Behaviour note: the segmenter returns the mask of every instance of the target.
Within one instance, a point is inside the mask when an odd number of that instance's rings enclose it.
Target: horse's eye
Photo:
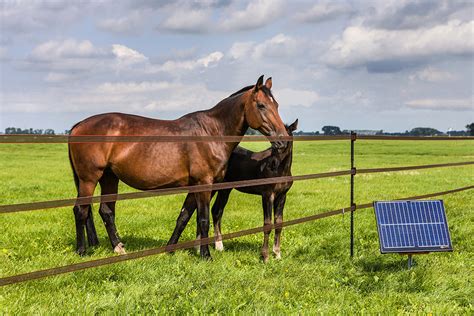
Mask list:
[[[262,103],[257,103],[257,108],[260,110],[264,110],[265,109],[265,105],[261,104]]]

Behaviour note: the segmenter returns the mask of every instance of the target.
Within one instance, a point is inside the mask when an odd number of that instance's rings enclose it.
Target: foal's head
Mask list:
[[[272,147],[272,153],[261,166],[260,169],[265,178],[266,177],[282,176],[280,175],[291,169],[292,157],[293,141],[285,141],[283,147],[279,148]],[[289,136],[293,136],[293,132],[297,129],[298,119],[296,119],[295,122],[290,125],[285,125],[285,127]]]
[[[278,113],[278,103],[274,98],[271,92],[272,83],[272,79],[268,78],[263,85],[263,74],[258,80],[254,88],[249,91],[247,100],[245,104],[245,117],[247,122],[250,127],[259,131],[266,136],[288,136],[288,133]],[[280,148],[284,146],[284,142],[280,141],[271,142],[275,147]]]

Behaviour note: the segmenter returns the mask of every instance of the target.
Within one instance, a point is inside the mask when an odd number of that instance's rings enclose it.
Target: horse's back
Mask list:
[[[80,178],[86,181],[95,182],[104,170],[109,168],[123,181],[133,187],[140,189],[151,189],[163,186],[188,185],[189,171],[186,167],[189,163],[187,155],[183,155],[185,145],[172,143],[126,142],[94,142],[92,143],[69,143],[69,152],[73,166]],[[158,135],[173,135],[177,129],[173,121],[157,120],[140,116],[120,113],[106,113],[87,118],[75,125],[71,131],[72,136],[86,135],[109,136]],[[168,173],[173,172],[172,178]]]

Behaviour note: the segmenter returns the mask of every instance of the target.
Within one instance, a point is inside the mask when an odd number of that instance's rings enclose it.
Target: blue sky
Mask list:
[[[247,85],[254,84],[261,74],[273,77],[273,92],[280,105],[280,114],[287,123],[299,118],[300,128],[307,131],[320,130],[323,125],[336,125],[344,129],[382,129],[386,131],[402,131],[420,126],[433,127],[445,132],[449,128],[459,130],[474,120],[474,5],[472,1],[282,1],[278,0],[134,1],[1,1],[0,26],[0,131],[8,127],[69,129],[74,123],[91,115],[104,112],[122,112],[167,119],[176,118],[191,111],[209,108],[230,94]]]

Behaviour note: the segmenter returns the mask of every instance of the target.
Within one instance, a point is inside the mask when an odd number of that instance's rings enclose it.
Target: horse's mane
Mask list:
[[[251,86],[247,86],[232,94],[227,98],[229,98],[235,96],[251,89],[255,87],[255,85],[249,85]],[[273,99],[273,96],[270,90],[264,85],[260,88],[267,96],[271,96]]]
[[[234,93],[229,96],[229,98],[237,95],[244,92],[249,90],[255,86],[253,85],[249,85],[251,86],[247,86]]]

